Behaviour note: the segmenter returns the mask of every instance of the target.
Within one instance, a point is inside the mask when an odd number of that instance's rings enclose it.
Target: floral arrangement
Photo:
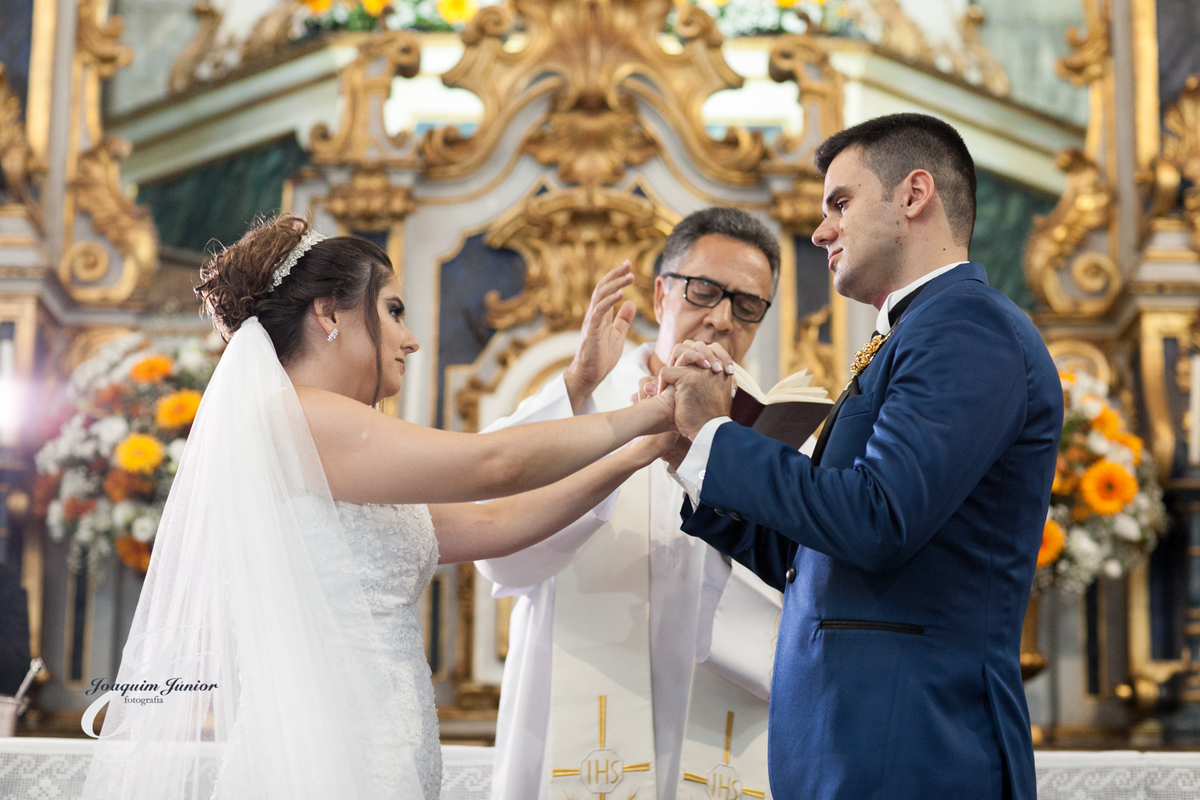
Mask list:
[[[1050,507],[1044,530],[1035,585],[1042,589],[1055,582],[1070,592],[1081,593],[1101,574],[1117,578],[1143,561],[1156,543],[1158,534],[1165,530],[1167,518],[1154,468],[1141,439],[1128,431],[1123,414],[1109,402],[1107,385],[1086,374],[1061,374],[1065,413]]]
[[[849,35],[853,28],[851,11],[846,0],[676,0],[676,5],[696,4],[716,20],[718,27],[725,36],[732,37],[751,35],[806,32],[812,26],[832,35]]]
[[[89,567],[100,570],[113,550],[128,566],[145,573],[161,513],[194,418],[223,345],[219,337],[154,342],[137,333],[113,340],[73,371],[66,389],[65,419],[56,437],[43,446],[34,459],[39,476],[35,493],[38,506],[44,507],[49,535],[55,541],[69,540],[68,559],[75,570],[86,555]]]
[[[313,32],[331,30],[370,31],[380,28],[449,32],[462,29],[474,16],[480,7],[499,4],[502,0],[403,0],[302,0],[313,14],[306,24]]]

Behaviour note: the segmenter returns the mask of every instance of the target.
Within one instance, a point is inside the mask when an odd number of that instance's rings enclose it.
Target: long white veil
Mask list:
[[[233,335],[202,400],[160,523],[153,555],[115,683],[132,687],[107,692],[107,713],[83,794],[86,800],[202,800],[330,798],[410,798],[422,794],[389,671],[314,444],[295,391],[259,321],[252,317]]]

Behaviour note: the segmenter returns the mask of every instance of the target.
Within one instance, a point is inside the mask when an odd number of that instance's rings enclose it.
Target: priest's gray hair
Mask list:
[[[711,207],[690,214],[675,226],[666,243],[656,274],[675,272],[682,262],[686,260],[697,240],[706,235],[721,235],[740,241],[761,251],[768,261],[771,275],[771,295],[775,295],[780,269],[780,249],[778,239],[763,222],[743,210],[725,207]]]

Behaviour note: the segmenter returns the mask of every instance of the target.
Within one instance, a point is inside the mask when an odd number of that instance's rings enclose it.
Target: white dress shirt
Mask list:
[[[698,432],[687,455],[674,476],[686,490],[694,508],[698,507],[710,451],[716,431],[721,425],[733,421],[727,415],[710,419]],[[890,312],[900,301],[927,283],[964,263],[960,261],[949,264],[925,274],[909,284],[888,294],[879,310],[877,320],[877,331],[883,335],[889,333],[892,327]]]

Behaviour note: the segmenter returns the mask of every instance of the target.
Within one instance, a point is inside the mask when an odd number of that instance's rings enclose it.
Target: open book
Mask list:
[[[813,377],[806,369],[786,377],[765,393],[757,383],[740,365],[734,364],[734,374],[737,390],[732,403],[731,418],[736,422],[799,449],[826,417],[831,409],[833,402],[824,388],[810,386]]]

